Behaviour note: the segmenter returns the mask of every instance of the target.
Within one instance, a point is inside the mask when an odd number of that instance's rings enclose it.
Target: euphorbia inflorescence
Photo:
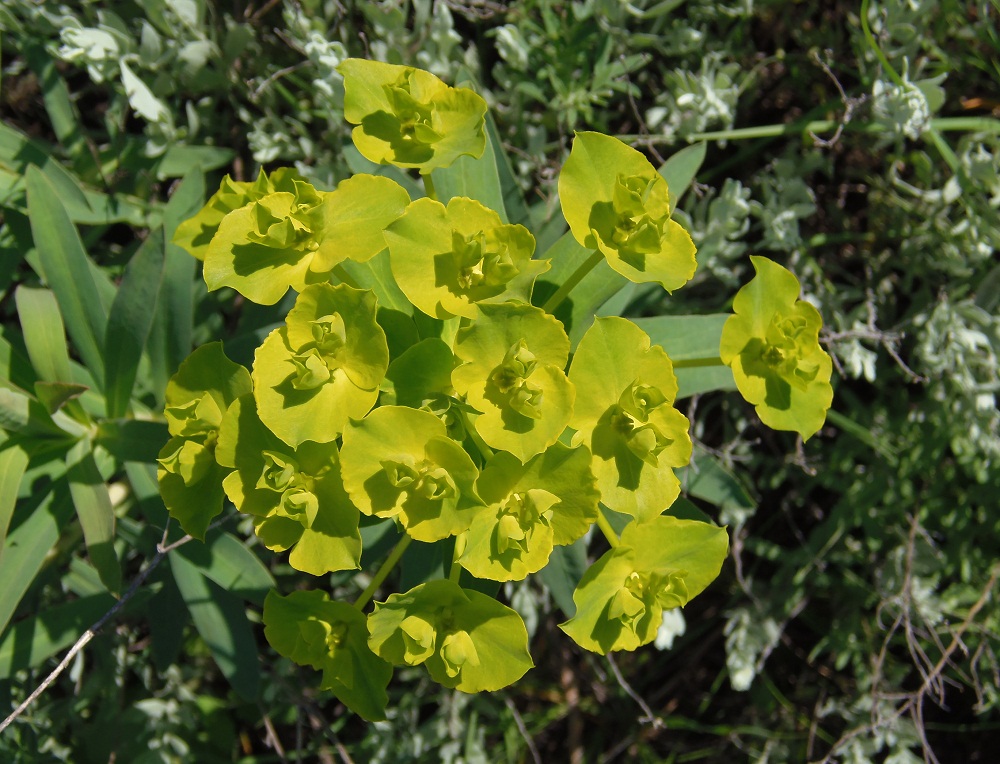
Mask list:
[[[178,228],[175,241],[203,261],[208,288],[232,287],[251,301],[270,306],[295,289],[294,303],[256,350],[251,373],[226,358],[219,343],[193,352],[168,386],[166,416],[171,438],[160,454],[159,481],[166,506],[186,531],[201,538],[226,497],[253,520],[253,529],[267,548],[288,553],[291,566],[315,576],[362,566],[362,530],[399,539],[354,605],[332,601],[320,590],[268,595],[264,609],[265,636],[281,655],[324,672],[321,685],[366,719],[383,719],[392,665],[424,666],[436,682],[468,692],[501,689],[532,667],[526,628],[519,615],[485,592],[543,570],[557,547],[582,542],[596,525],[611,546],[580,578],[563,630],[582,647],[601,653],[638,647],[654,639],[664,610],[683,606],[716,578],[728,547],[725,528],[669,514],[682,486],[675,472],[690,461],[689,420],[677,410],[678,382],[670,356],[630,320],[608,316],[573,330],[552,314],[601,258],[631,280],[677,289],[695,274],[694,244],[672,215],[668,184],[643,155],[608,135],[578,133],[558,185],[570,232],[552,251],[575,248],[581,265],[573,274],[562,268],[542,309],[533,304],[537,281],[551,270],[527,227],[509,221],[497,185],[477,190],[475,178],[496,173],[497,145],[486,151],[485,104],[477,94],[414,68],[353,59],[342,62],[346,113],[357,149],[370,161],[420,171],[427,197],[412,200],[401,184],[387,177],[359,173],[326,192],[286,169],[243,183],[226,178],[202,211]],[[779,266],[755,257],[759,278],[738,295],[717,362],[731,364],[738,385],[766,422],[812,434],[828,406],[829,361],[817,346],[818,313],[797,298],[798,283]],[[439,573],[364,610],[413,540],[436,545],[449,556]]]

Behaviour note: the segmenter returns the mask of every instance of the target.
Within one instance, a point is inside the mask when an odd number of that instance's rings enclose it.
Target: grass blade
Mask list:
[[[17,445],[8,441],[4,443],[0,452],[0,563],[2,563],[5,539],[16,504],[20,485],[28,464],[28,454]]]
[[[100,576],[102,583],[113,593],[119,593],[121,585],[121,568],[113,544],[115,536],[115,518],[109,492],[92,454],[88,439],[82,439],[72,447],[66,457],[67,471],[72,499],[82,527],[90,561]]]

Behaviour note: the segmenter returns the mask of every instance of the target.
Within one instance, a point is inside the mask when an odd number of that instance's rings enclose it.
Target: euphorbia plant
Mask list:
[[[390,523],[399,539],[354,604],[332,601],[322,589],[268,595],[264,610],[265,635],[279,653],[323,672],[321,683],[363,718],[383,718],[392,666],[425,666],[435,682],[469,692],[495,690],[514,682],[532,667],[525,624],[493,595],[502,583],[544,571],[557,547],[584,543],[595,527],[609,548],[581,578],[562,628],[580,647],[597,652],[635,649],[654,640],[664,611],[685,605],[717,576],[727,551],[726,529],[671,513],[682,487],[675,472],[692,458],[689,422],[675,407],[679,379],[670,355],[627,318],[597,318],[574,346],[556,311],[567,300],[590,300],[576,288],[602,260],[627,278],[676,290],[695,274],[695,247],[672,213],[669,184],[643,155],[609,135],[578,133],[558,184],[569,232],[550,252],[572,257],[576,268],[556,267],[543,301],[534,288],[555,263],[535,252],[535,238],[524,225],[508,221],[481,98],[418,69],[353,59],[344,62],[345,110],[358,150],[371,161],[420,171],[426,197],[413,199],[391,178],[357,174],[331,191],[318,190],[288,169],[243,184],[226,179],[202,211],[178,229],[176,241],[204,262],[208,288],[231,287],[253,302],[275,304],[290,287],[299,293],[281,325],[256,350],[252,373],[226,359],[217,343],[199,349],[185,362],[166,393],[171,439],[161,453],[160,485],[168,509],[185,530],[201,538],[225,496],[253,519],[254,530],[269,549],[285,552],[292,567],[315,576],[362,566],[362,528]],[[817,346],[818,313],[799,300],[795,277],[769,260],[754,258],[759,276],[739,293],[712,363],[732,365],[736,384],[768,425],[809,436],[819,428],[829,405],[829,357]],[[412,541],[443,545],[452,557],[447,571],[366,609]]]

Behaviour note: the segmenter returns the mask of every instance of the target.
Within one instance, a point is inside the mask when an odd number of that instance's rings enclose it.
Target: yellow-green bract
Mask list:
[[[563,213],[576,240],[585,247],[601,250],[611,267],[634,282],[656,282],[671,292],[684,285],[694,274],[696,266],[694,245],[689,234],[670,217],[671,208],[667,183],[643,155],[615,138],[594,132],[581,132],[576,134],[571,152],[560,174],[558,187]]]
[[[357,59],[347,59],[336,68],[344,77],[345,96],[344,107],[345,120],[355,125],[352,135],[356,147],[369,161],[417,169],[422,173],[449,166],[461,155],[480,157],[485,149],[485,122],[486,102],[470,89],[450,87],[431,73],[410,67]]]
[[[823,320],[813,305],[798,299],[801,285],[791,272],[765,257],[755,256],[751,258],[757,275],[737,293],[733,303],[734,313],[724,324],[720,346],[720,357],[732,370],[738,389],[745,399],[756,407],[757,414],[765,424],[774,429],[796,431],[806,440],[822,427],[833,396],[831,383],[832,359],[820,346],[818,336]]]

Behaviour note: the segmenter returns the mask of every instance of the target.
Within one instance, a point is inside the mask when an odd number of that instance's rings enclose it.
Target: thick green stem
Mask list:
[[[489,460],[493,455],[493,451],[485,442],[476,430],[473,422],[467,420],[467,433],[482,456],[484,460]]]
[[[596,265],[604,259],[603,253],[599,250],[595,250],[586,261],[582,263],[548,300],[545,303],[541,308],[546,312],[552,314],[555,310],[564,300],[569,294]]]
[[[449,580],[454,583],[459,583],[462,568],[458,560],[459,555],[457,539],[456,540],[456,545],[453,554],[453,560],[452,560],[449,572]]]
[[[432,200],[439,201],[430,172],[421,175],[423,182],[426,196]]]
[[[400,540],[375,574],[369,584],[354,603],[355,608],[362,611],[382,583],[398,562],[413,539],[405,534]]]
[[[608,541],[612,549],[617,548],[620,544],[620,540],[604,514],[599,508],[598,513],[597,524],[600,529]]]

